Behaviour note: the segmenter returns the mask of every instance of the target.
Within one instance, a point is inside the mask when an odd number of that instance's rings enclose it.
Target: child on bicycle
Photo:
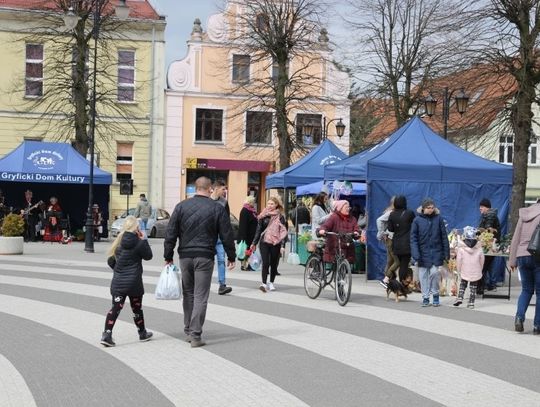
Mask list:
[[[318,230],[318,234],[321,236],[325,236],[326,232],[343,233],[353,233],[357,239],[360,235],[360,230],[356,219],[350,215],[350,210],[351,208],[349,202],[345,200],[338,200],[333,202],[333,212],[330,216],[321,226]],[[329,263],[333,263],[335,259],[335,255],[337,247],[337,236],[327,236],[323,257],[324,262]],[[350,244],[348,245],[344,238],[341,242],[341,246],[342,252],[346,257],[350,264],[355,264],[355,254],[354,245]]]

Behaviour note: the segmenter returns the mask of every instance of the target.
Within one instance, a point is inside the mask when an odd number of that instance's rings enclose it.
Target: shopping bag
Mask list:
[[[239,260],[243,260],[245,258],[246,254],[247,245],[245,241],[244,242],[243,240],[238,243],[236,251],[236,255]]]
[[[259,251],[256,251],[252,253],[248,260],[248,263],[254,271],[258,271],[260,268],[262,264],[262,260]]]
[[[535,258],[540,260],[540,224],[538,224],[535,229],[531,236],[529,243],[527,247],[527,251]]]
[[[288,255],[287,262],[288,264],[295,265],[299,265],[300,263],[300,259],[298,254],[293,252],[290,252]]]
[[[159,278],[158,282],[156,286],[155,297],[158,300],[177,300],[181,298],[181,285],[180,281],[179,270],[177,266],[171,264],[165,266],[162,271]]]

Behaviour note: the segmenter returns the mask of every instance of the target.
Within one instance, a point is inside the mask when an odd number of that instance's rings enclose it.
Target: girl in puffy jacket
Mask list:
[[[457,248],[457,268],[461,276],[461,281],[459,289],[458,297],[453,305],[458,306],[462,304],[465,290],[468,284],[470,283],[469,289],[470,295],[467,307],[474,308],[475,297],[478,283],[482,277],[482,271],[485,259],[481,244],[476,238],[476,229],[472,227],[468,226],[464,228],[463,239],[459,241]]]
[[[134,216],[127,216],[122,231],[114,241],[109,252],[108,264],[114,271],[110,289],[112,297],[112,307],[106,316],[105,327],[101,340],[101,344],[107,347],[115,346],[112,336],[112,330],[125,302],[127,296],[129,298],[134,321],[138,331],[140,341],[148,341],[154,334],[146,330],[142,308],[142,301],[144,290],[142,275],[143,271],[142,260],[150,260],[152,256],[152,251],[145,236],[139,227],[139,223]]]

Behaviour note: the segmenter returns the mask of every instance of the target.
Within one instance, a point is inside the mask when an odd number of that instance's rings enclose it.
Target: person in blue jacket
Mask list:
[[[430,198],[425,198],[421,206],[417,211],[418,213],[412,224],[410,237],[412,261],[418,265],[421,290],[423,299],[422,306],[426,307],[430,305],[430,296],[433,295],[433,306],[439,306],[439,282],[440,268],[445,260],[449,259],[449,245],[446,227],[444,221],[435,205],[434,201]]]

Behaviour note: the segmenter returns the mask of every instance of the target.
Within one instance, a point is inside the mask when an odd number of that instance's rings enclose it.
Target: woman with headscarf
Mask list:
[[[360,230],[356,218],[350,215],[350,210],[351,208],[349,202],[345,200],[339,200],[333,202],[333,211],[330,216],[321,226],[318,231],[318,235],[325,236],[326,232],[343,233],[354,233],[358,238],[360,235]],[[337,237],[332,235],[327,237],[323,255],[324,262],[330,263],[334,262],[336,250],[337,250]],[[343,240],[341,240],[341,248],[347,259],[351,265],[355,264],[355,254],[354,245],[350,244]]]
[[[257,216],[257,212],[255,208],[256,198],[250,195],[245,200],[239,216],[239,227],[237,241],[239,242],[243,241],[246,243],[246,247],[250,247],[256,232],[258,221]],[[241,270],[247,270],[252,271],[252,269],[248,263],[249,256],[246,256],[241,262]]]

